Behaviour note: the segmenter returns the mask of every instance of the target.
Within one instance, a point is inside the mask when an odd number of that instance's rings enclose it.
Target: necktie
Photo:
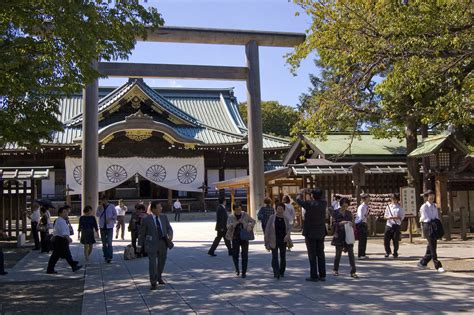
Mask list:
[[[102,228],[107,229],[107,215],[106,211],[107,213],[107,209],[108,208],[104,207],[104,210],[102,214],[104,217],[104,227]]]
[[[156,216],[155,219],[158,232],[159,239],[162,239],[163,237],[163,231],[162,231],[160,223],[158,219],[158,216]]]

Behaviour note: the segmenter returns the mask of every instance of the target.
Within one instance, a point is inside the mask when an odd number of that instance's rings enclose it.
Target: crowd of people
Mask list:
[[[304,237],[310,267],[308,281],[326,281],[325,237],[328,235],[326,223],[329,214],[333,236],[330,244],[336,248],[332,274],[339,277],[339,267],[342,253],[347,253],[350,265],[350,276],[357,279],[354,245],[358,239],[357,256],[360,260],[369,258],[366,253],[368,232],[367,219],[370,214],[370,195],[361,193],[361,202],[354,215],[349,209],[351,202],[348,198],[336,196],[329,207],[321,189],[308,190],[303,188],[294,201],[288,196],[284,196],[281,202],[265,198],[263,207],[258,211],[257,216],[261,223],[264,234],[264,246],[271,255],[271,267],[275,278],[279,279],[285,276],[287,263],[286,254],[293,246],[291,235],[295,220],[295,203],[302,209],[302,233]],[[148,257],[151,289],[156,289],[158,284],[165,284],[162,275],[166,260],[168,249],[173,248],[173,230],[166,215],[162,214],[162,205],[155,201],[149,203],[147,208],[143,202],[136,204],[128,225],[135,257]],[[69,248],[74,232],[68,218],[71,208],[66,205],[58,209],[58,218],[52,223],[48,207],[34,200],[30,216],[34,245],[34,249],[46,253],[52,251],[47,268],[47,273],[56,274],[55,266],[59,259],[65,259],[74,273],[83,266],[73,259]],[[121,199],[116,206],[108,201],[107,195],[102,195],[95,214],[91,206],[86,206],[79,220],[77,238],[84,247],[84,260],[88,265],[93,247],[100,235],[104,261],[109,264],[113,258],[112,240],[116,228],[115,238],[125,239],[125,215],[128,210]],[[232,260],[236,275],[246,279],[248,269],[250,241],[254,239],[254,229],[256,221],[244,211],[241,204],[235,203],[230,214],[226,211],[226,199],[221,197],[217,208],[215,229],[217,234],[208,252],[209,256],[216,256],[215,252],[222,239]],[[424,202],[420,209],[420,220],[424,235],[428,242],[426,252],[417,266],[424,269],[432,259],[438,272],[445,272],[437,256],[437,241],[442,235],[438,211],[434,202],[435,196],[432,190],[424,192]],[[405,215],[404,210],[400,205],[400,196],[392,193],[391,201],[386,207],[384,215],[386,222],[383,241],[386,257],[398,258],[399,243],[401,235],[400,227]],[[181,203],[177,200],[173,205],[176,221],[180,220]],[[3,253],[0,249],[0,275],[6,275],[3,266]]]

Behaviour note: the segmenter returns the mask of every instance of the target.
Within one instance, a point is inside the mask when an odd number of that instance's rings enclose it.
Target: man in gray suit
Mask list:
[[[165,264],[168,250],[166,238],[168,238],[170,242],[173,237],[173,230],[166,215],[162,215],[162,206],[158,201],[153,201],[150,205],[150,209],[152,214],[144,218],[141,225],[139,235],[139,245],[143,247],[144,246],[145,251],[148,255],[149,261],[149,270],[151,286],[151,290],[157,290],[157,282],[164,285],[165,283],[162,278],[162,274]]]

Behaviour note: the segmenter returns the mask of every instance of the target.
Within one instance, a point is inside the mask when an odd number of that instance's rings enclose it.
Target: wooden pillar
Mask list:
[[[83,91],[83,111],[82,134],[82,208],[89,204],[92,207],[94,215],[98,204],[98,79],[95,79],[87,85]],[[93,61],[92,64],[95,69],[97,69],[97,61]]]
[[[169,199],[167,201],[168,203],[169,208],[170,206],[170,210],[174,210],[172,208],[172,194],[173,190],[172,189],[168,189],[168,194],[167,198]]]
[[[247,201],[246,199],[247,205],[247,211],[249,214],[250,210],[249,208],[250,204],[250,188],[248,187],[246,187]],[[259,211],[256,209],[254,209],[254,212]]]
[[[22,231],[25,236],[26,236],[27,232],[27,217],[26,213],[27,199],[27,183],[25,180],[23,184],[24,185],[23,194],[22,205],[26,206],[25,207],[21,213],[22,213],[21,217],[22,221]]]
[[[448,174],[446,173],[438,173],[436,176],[435,184],[436,190],[436,202],[441,211],[443,215],[448,214],[448,197],[447,190]]]
[[[263,204],[264,196],[264,165],[262,129],[261,108],[260,80],[259,67],[259,52],[257,42],[251,39],[246,45],[245,49],[248,69],[247,88],[248,131],[249,174],[250,184],[250,208],[248,212],[251,217],[255,219],[257,209]]]

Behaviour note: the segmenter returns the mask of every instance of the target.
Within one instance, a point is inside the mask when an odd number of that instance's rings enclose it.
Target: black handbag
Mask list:
[[[439,219],[435,219],[431,221],[430,222],[430,236],[437,239],[441,239],[444,235],[444,228],[441,221]]]
[[[250,233],[249,231],[245,229],[241,229],[240,232],[240,239],[245,241],[254,240],[255,238],[253,231],[253,229]]]
[[[164,238],[166,243],[167,248],[171,250],[174,246],[174,243],[167,237]]]

